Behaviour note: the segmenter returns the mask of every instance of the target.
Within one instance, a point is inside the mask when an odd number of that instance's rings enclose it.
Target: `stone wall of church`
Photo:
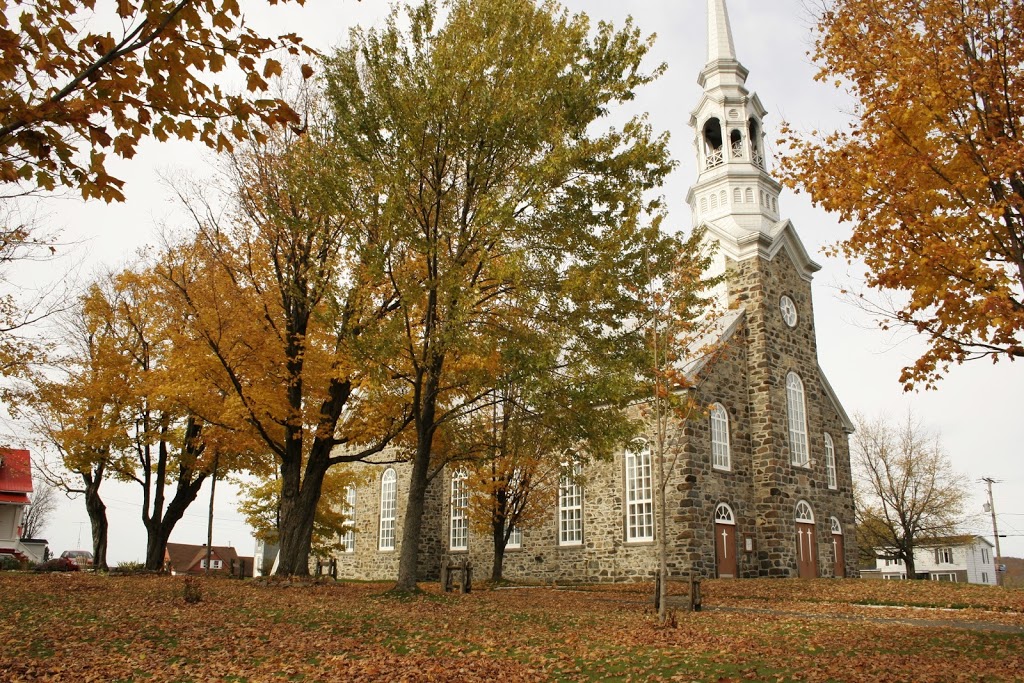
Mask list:
[[[753,495],[758,523],[758,573],[769,576],[796,576],[795,504],[805,499],[814,510],[819,576],[834,575],[830,518],[835,515],[844,529],[853,529],[853,502],[850,475],[848,438],[840,415],[826,392],[817,357],[810,283],[802,277],[784,248],[771,261],[755,258],[729,265],[730,299],[746,308],[747,318],[750,407],[752,416]],[[804,385],[810,459],[810,467],[795,466],[791,462],[786,386],[788,372],[796,372]],[[824,433],[831,435],[835,448],[838,488],[829,490],[826,477]],[[795,328],[790,328],[782,319],[778,302],[785,293],[795,301],[799,317]],[[845,560],[849,575],[856,566],[856,544],[851,532],[845,536]]]
[[[353,466],[363,479],[357,490],[354,520],[355,538],[354,551],[336,553],[339,577],[363,580],[390,580],[397,579],[403,529],[405,520],[411,471],[411,463],[399,463],[394,465],[358,464]],[[419,575],[424,579],[436,579],[438,575],[440,533],[439,522],[441,501],[439,477],[428,486],[426,497],[419,556]],[[393,551],[379,549],[380,532],[382,477],[388,468],[395,469],[397,476],[395,542]]]

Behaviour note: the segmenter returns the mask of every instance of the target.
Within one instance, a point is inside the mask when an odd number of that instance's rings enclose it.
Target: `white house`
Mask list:
[[[960,536],[930,541],[927,547],[914,548],[915,573],[931,580],[993,585],[997,583],[993,544],[981,536]],[[887,549],[877,549],[876,567],[872,570],[861,570],[863,578],[877,578],[895,580],[907,578],[905,562],[893,559]]]

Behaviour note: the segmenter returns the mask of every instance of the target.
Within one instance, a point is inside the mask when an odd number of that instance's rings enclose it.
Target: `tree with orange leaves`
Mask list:
[[[279,574],[306,575],[323,483],[333,467],[381,453],[408,424],[403,396],[393,386],[392,372],[365,360],[369,353],[390,356],[388,330],[399,301],[389,286],[374,276],[387,248],[387,238],[372,221],[359,222],[364,203],[374,201],[351,163],[351,155],[332,141],[332,123],[310,98],[303,131],[259,129],[228,159],[227,212],[211,209],[200,192],[181,192],[196,221],[186,238],[168,248],[157,267],[171,306],[188,317],[178,344],[185,349],[195,381],[224,396],[225,409],[222,418],[249,452],[261,455],[249,466],[258,476],[279,478]]]
[[[296,54],[303,48],[297,36],[264,37],[246,25],[238,0],[125,0],[99,4],[94,0],[39,0],[29,3],[0,0],[0,157],[0,183],[16,188],[8,192],[74,187],[85,197],[121,202],[123,181],[111,175],[106,168],[107,153],[131,159],[142,137],[196,139],[216,149],[230,149],[233,140],[245,136],[243,122],[253,119],[268,122],[297,121],[296,115],[285,102],[265,95],[270,77],[281,73],[281,64],[270,55],[280,50]],[[247,93],[238,94],[203,79],[232,67],[240,69],[245,78]],[[272,5],[289,0],[267,0]]]
[[[1024,357],[1024,5],[1016,0],[831,0],[823,4],[818,20],[814,57],[822,67],[817,78],[848,89],[856,102],[855,119],[847,130],[806,138],[787,128],[784,132],[795,153],[782,161],[788,184],[805,188],[815,202],[853,224],[853,234],[834,248],[836,252],[867,264],[867,285],[896,294],[895,301],[877,305],[885,317],[881,325],[903,324],[928,337],[928,349],[900,375],[905,387],[932,387],[951,365],[975,358],[1012,359]]]

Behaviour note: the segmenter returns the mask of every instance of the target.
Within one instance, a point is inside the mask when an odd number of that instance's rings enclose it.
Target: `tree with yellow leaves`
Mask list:
[[[200,193],[181,193],[196,220],[186,239],[170,246],[157,268],[173,308],[184,313],[187,323],[178,341],[199,381],[224,397],[223,422],[235,429],[234,438],[258,457],[249,469],[266,478],[276,470],[280,493],[278,574],[306,576],[320,498],[330,468],[382,452],[409,423],[404,403],[391,372],[363,360],[369,353],[388,355],[387,330],[398,304],[397,296],[377,275],[388,246],[377,225],[363,220],[365,204],[374,201],[352,166],[352,154],[332,142],[332,123],[309,98],[303,129],[260,129],[229,158],[228,211],[212,211]]]
[[[1016,0],[828,0],[819,14],[814,54],[821,67],[818,78],[848,89],[857,104],[850,128],[817,139],[785,130],[795,153],[782,161],[788,183],[807,189],[815,203],[853,223],[853,234],[836,247],[837,253],[866,263],[868,286],[895,293],[894,302],[880,305],[884,327],[901,323],[928,337],[927,351],[901,375],[907,389],[921,384],[931,388],[951,364],[984,356],[994,360],[1024,358],[1024,5]]]

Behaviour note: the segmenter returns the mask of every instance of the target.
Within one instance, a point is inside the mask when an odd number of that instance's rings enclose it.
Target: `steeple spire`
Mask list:
[[[735,48],[726,4],[726,0],[708,0],[708,64],[721,60],[736,60]]]
[[[767,113],[759,98],[746,87],[747,69],[738,61],[727,8],[726,0],[707,0],[708,61],[697,79],[703,91],[699,102],[691,114],[690,123],[695,133],[698,176],[687,197],[696,226],[703,224],[722,248],[718,252],[739,261],[752,249],[757,250],[781,225],[778,203],[781,187],[768,171],[764,149],[764,118]]]

